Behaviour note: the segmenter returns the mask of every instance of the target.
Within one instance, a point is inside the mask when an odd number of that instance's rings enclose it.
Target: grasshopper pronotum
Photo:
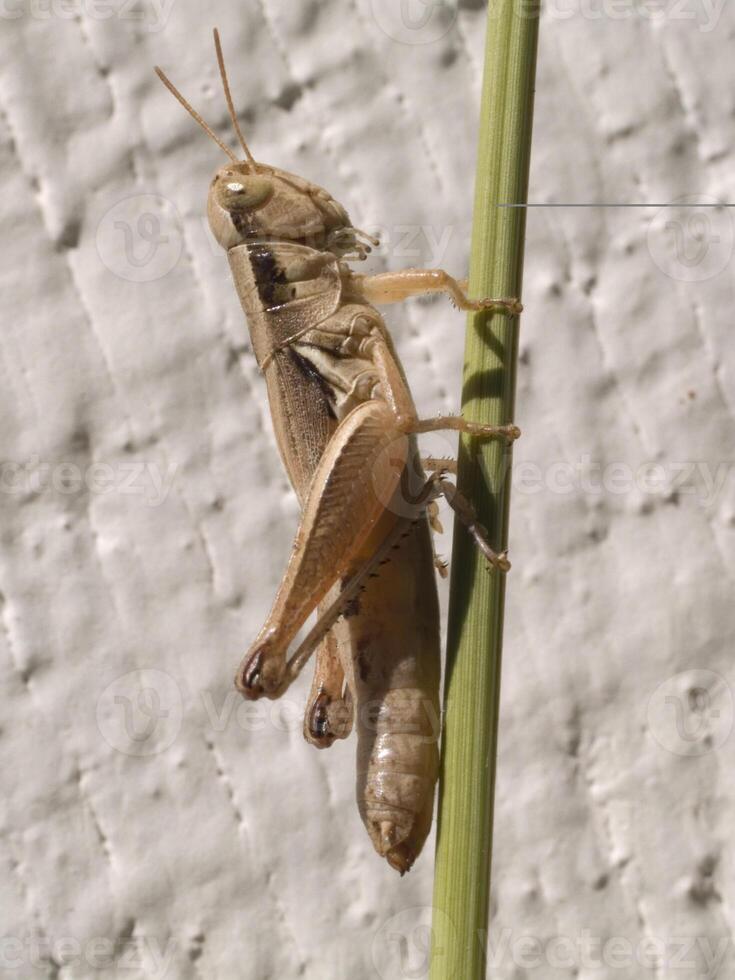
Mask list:
[[[157,67],[160,79],[230,159],[213,176],[206,209],[212,233],[227,253],[237,292],[247,319],[255,357],[265,377],[275,433],[283,461],[303,511],[288,564],[267,620],[236,672],[236,686],[246,698],[279,697],[315,650],[316,666],[304,722],[305,739],[321,748],[348,734],[357,715],[357,797],[359,810],[377,852],[402,874],[411,867],[430,830],[438,764],[440,651],[439,616],[430,526],[440,531],[434,500],[442,494],[467,527],[490,563],[504,572],[510,567],[505,555],[493,552],[471,506],[445,478],[453,463],[418,458],[417,434],[446,428],[482,437],[514,439],[520,434],[515,425],[487,426],[456,417],[419,418],[385,323],[372,304],[392,303],[426,292],[446,292],[461,310],[494,310],[517,316],[522,308],[516,299],[471,301],[465,285],[441,270],[412,270],[368,276],[355,274],[347,262],[366,258],[371,238],[353,226],[344,208],[322,188],[282,170],[255,161],[240,130],[227,79],[219,37],[215,29],[215,45],[227,107],[245,158],[239,161]],[[317,623],[289,660],[288,647],[315,609]]]

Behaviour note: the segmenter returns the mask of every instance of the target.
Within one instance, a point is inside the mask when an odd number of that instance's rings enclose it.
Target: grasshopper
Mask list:
[[[430,830],[438,766],[440,634],[432,529],[440,531],[435,500],[443,494],[493,566],[504,573],[510,567],[506,554],[494,552],[471,506],[446,477],[457,469],[453,461],[420,460],[417,435],[441,429],[512,441],[521,433],[513,424],[490,427],[457,416],[420,419],[387,328],[375,305],[397,302],[422,293],[445,292],[461,310],[489,310],[517,317],[522,308],[516,299],[470,300],[466,285],[441,270],[410,269],[395,273],[359,276],[348,263],[364,259],[375,240],[354,227],[345,209],[323,188],[285,171],[256,161],[241,132],[228,81],[219,35],[214,29],[215,47],[226,103],[244,158],[239,160],[159,69],[155,70],[165,85],[229,159],[216,171],[208,192],[207,216],[214,237],[225,250],[250,333],[254,355],[265,379],[277,445],[301,508],[300,521],[286,569],[266,621],[236,672],[236,688],[247,698],[280,697],[314,652],[315,671],[305,715],[304,735],[321,749],[348,735],[357,716],[357,798],[360,814],[375,848],[401,875],[412,866]],[[317,622],[289,659],[289,647],[314,611]]]

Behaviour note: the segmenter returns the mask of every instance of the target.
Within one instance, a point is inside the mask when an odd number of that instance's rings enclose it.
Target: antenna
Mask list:
[[[218,28],[214,28],[213,33],[219,69],[229,113],[235,130],[241,145],[250,164],[257,170],[257,164],[244,138],[238,122],[232,98],[225,66]]]
[[[235,155],[214,132],[195,109],[191,105],[176,88],[160,68],[156,66],[154,70],[162,82],[187,111],[204,130],[218,145],[229,158],[235,163],[240,163]]]

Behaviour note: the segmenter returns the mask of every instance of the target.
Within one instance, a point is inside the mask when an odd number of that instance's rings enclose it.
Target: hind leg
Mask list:
[[[344,739],[350,734],[353,723],[353,705],[351,693],[346,685],[344,671],[340,661],[337,636],[331,630],[323,639],[315,654],[315,670],[304,719],[304,737],[311,744],[318,748],[325,748],[331,746],[335,739]],[[326,612],[325,603],[319,607],[321,613]],[[339,592],[339,587],[334,588]]]
[[[459,519],[464,525],[487,560],[491,565],[503,572],[508,572],[512,567],[505,551],[499,553],[494,550],[487,539],[487,531],[478,521],[476,512],[470,501],[458,490],[454,484],[443,478],[440,472],[431,477],[429,481],[446,500]]]
[[[397,519],[388,506],[404,472],[409,454],[409,439],[396,428],[394,417],[386,403],[376,400],[359,405],[337,428],[314,472],[287,568],[266,621],[255,642],[243,659],[236,676],[236,686],[247,697],[278,696],[285,675],[288,646],[308,617],[322,601],[334,584],[363,564],[366,556],[362,553],[370,538],[381,531],[384,537]]]

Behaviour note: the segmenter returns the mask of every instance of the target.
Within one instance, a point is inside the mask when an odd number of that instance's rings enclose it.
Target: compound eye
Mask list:
[[[224,176],[221,191],[223,203],[227,209],[246,210],[254,210],[266,204],[273,194],[273,185],[270,179],[265,177],[253,176],[242,177],[238,175]]]

